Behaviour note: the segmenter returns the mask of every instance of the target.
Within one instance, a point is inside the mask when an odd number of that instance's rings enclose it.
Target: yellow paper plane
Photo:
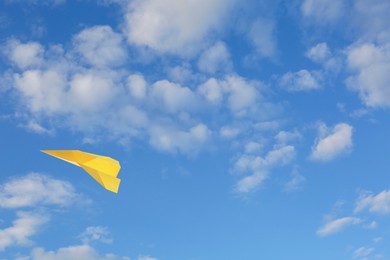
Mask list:
[[[81,167],[91,176],[105,188],[110,191],[117,193],[119,188],[120,180],[119,178],[116,178],[120,169],[120,165],[118,161],[109,157],[89,153],[78,150],[40,150],[43,152],[73,164],[77,166]]]

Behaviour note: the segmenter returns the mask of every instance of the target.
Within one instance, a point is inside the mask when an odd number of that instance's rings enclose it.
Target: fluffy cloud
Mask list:
[[[317,230],[317,235],[321,236],[325,236],[336,233],[348,226],[358,224],[362,221],[358,218],[352,217],[342,217],[344,218],[339,218],[328,222],[323,226]]]
[[[43,46],[38,43],[34,42],[21,43],[20,41],[13,39],[9,40],[3,50],[3,51],[8,53],[9,58],[12,63],[21,69],[25,69],[34,66],[39,66],[43,61],[43,56],[44,50]]]
[[[70,109],[76,107],[79,112],[84,110],[89,111],[93,111],[102,110],[106,108],[116,96],[116,88],[114,82],[110,78],[103,74],[98,71],[93,71],[82,74],[75,74],[73,78],[69,83],[70,88],[67,94],[70,101],[66,102]]]
[[[165,80],[156,81],[149,89],[143,75],[137,74],[124,75],[108,69],[98,68],[104,65],[112,64],[109,58],[98,61],[90,61],[94,67],[88,69],[68,58],[73,53],[68,54],[56,53],[60,55],[46,60],[36,68],[30,68],[20,73],[15,73],[13,81],[14,87],[18,92],[24,104],[33,115],[39,116],[43,115],[50,118],[62,117],[61,121],[67,125],[78,130],[90,132],[97,127],[109,128],[111,133],[115,136],[127,138],[138,135],[147,127],[152,146],[153,145],[167,151],[174,151],[178,146],[180,151],[193,150],[188,148],[189,143],[202,143],[208,134],[208,128],[203,124],[194,122],[188,134],[177,129],[182,126],[170,125],[170,130],[162,131],[163,127],[156,124],[150,125],[148,113],[154,112],[156,118],[163,112],[174,114],[196,110],[198,105],[199,95],[188,88]],[[170,136],[171,140],[175,139],[169,132],[179,133],[180,138],[171,145],[164,144],[158,136]],[[102,46],[95,47],[99,50],[109,49],[102,40]],[[138,101],[133,105],[127,104],[133,100]],[[84,40],[88,42],[88,37],[82,36]],[[85,32],[92,33],[87,29],[81,33]],[[93,32],[100,29],[92,28]],[[186,143],[179,144],[180,140]],[[128,88],[122,88],[122,84]],[[33,122],[38,123],[37,118]],[[200,147],[198,144],[192,147]],[[88,59],[90,54],[86,54]]]
[[[252,112],[258,108],[257,103],[261,97],[260,93],[257,89],[257,85],[259,85],[259,82],[251,82],[246,80],[246,79],[236,75],[227,75],[224,79],[220,80],[213,78],[210,79],[198,87],[198,93],[202,96],[209,102],[213,104],[220,104],[221,102],[226,100],[226,105],[231,112],[236,116],[240,117],[249,115]]]
[[[182,1],[166,0],[137,0],[129,2],[128,12],[126,16],[126,33],[129,43],[142,46],[146,46],[159,52],[180,53],[184,53],[195,50],[198,44],[201,44],[210,32],[217,30],[232,1],[228,1],[218,0],[214,1],[200,0],[186,0]]]
[[[390,69],[390,44],[381,45],[367,44],[354,45],[347,50],[347,62],[349,69],[355,74],[347,79],[346,83],[348,87],[358,92],[362,100],[367,106],[376,107],[390,107],[390,89],[389,85],[390,79],[390,75],[388,72]]]
[[[55,251],[47,251],[42,248],[36,248],[31,252],[30,256],[24,257],[17,260],[66,260],[72,259],[95,260],[130,260],[130,257],[124,257],[111,254],[100,255],[95,249],[88,245],[75,245],[77,246],[72,246],[60,248]]]
[[[209,79],[198,87],[198,93],[204,97],[207,101],[213,104],[219,104],[221,103],[224,96],[224,90],[217,79],[213,78],[212,78],[210,79]]]
[[[48,217],[41,214],[18,211],[17,214],[17,218],[13,221],[13,225],[4,229],[0,229],[0,251],[2,251],[6,248],[10,246],[17,245],[27,245],[32,242],[28,239],[37,233],[42,225],[48,221]]]
[[[306,70],[301,70],[293,73],[289,72],[283,75],[282,76],[279,81],[279,85],[283,88],[287,90],[292,92],[303,91],[315,90],[321,88],[321,84],[320,83],[322,79],[322,75],[318,72],[314,71],[311,72]]]
[[[152,98],[156,100],[162,106],[159,106],[163,108],[167,111],[172,113],[176,113],[194,109],[197,104],[197,99],[195,95],[189,88],[180,86],[180,85],[170,82],[166,80],[162,80],[154,83],[152,87],[151,94]]]
[[[327,43],[323,42],[319,43],[311,48],[305,52],[305,56],[314,62],[321,64],[325,69],[328,72],[339,72],[342,67],[342,60],[340,56],[336,55],[333,54],[327,44]]]
[[[303,0],[301,6],[301,11],[304,17],[312,19],[321,24],[333,22],[339,18],[343,14],[345,6],[344,0],[335,0],[331,1],[327,0]]]
[[[200,57],[198,61],[198,67],[201,71],[209,73],[215,73],[219,71],[228,71],[232,65],[230,61],[230,55],[225,43],[221,42],[218,42],[203,52]]]
[[[383,214],[389,214],[390,212],[390,190],[385,190],[375,195],[369,193],[363,194],[362,194],[356,203],[355,210],[355,212],[360,212],[367,209],[369,212]]]
[[[176,152],[177,151],[187,153],[193,153],[197,151],[210,137],[211,133],[207,126],[203,124],[199,124],[191,128],[187,130],[189,131],[178,130],[168,126],[155,126],[151,128],[150,138],[150,142],[152,146],[160,150],[172,152]]]
[[[321,125],[319,128],[320,133],[315,144],[312,149],[311,158],[314,160],[324,161],[328,161],[333,159],[338,156],[347,152],[352,148],[352,133],[353,127],[345,123],[341,123],[336,125],[333,129],[328,129],[325,125]]]
[[[73,40],[74,50],[77,54],[81,55],[84,61],[88,64],[99,67],[110,66],[115,66],[120,65],[126,61],[127,54],[121,34],[114,32],[111,27],[107,26],[96,26],[94,27],[87,28],[76,35]]]
[[[248,113],[251,107],[255,104],[259,97],[259,93],[256,89],[254,85],[244,79],[245,78],[234,76],[228,76],[223,83],[223,87],[229,92],[228,101],[227,99],[228,106],[232,112],[238,115],[244,115]]]
[[[13,179],[0,186],[0,207],[5,208],[17,208],[26,207],[31,208],[40,205],[50,205],[65,206],[73,203],[79,199],[79,195],[75,193],[73,186],[68,182],[60,180],[54,179],[48,176],[36,173],[32,173],[25,176]]]
[[[14,74],[14,81],[16,89],[21,93],[26,105],[27,105],[32,112],[40,112],[44,111],[48,113],[64,111],[64,100],[66,83],[64,75],[58,71],[50,70],[45,71],[35,70],[28,70],[20,74]]]
[[[305,54],[308,58],[316,62],[322,62],[330,58],[331,54],[330,50],[327,44],[325,43],[319,43],[308,50]]]
[[[145,98],[147,89],[147,83],[142,75],[138,74],[131,74],[133,75],[129,75],[127,79],[127,85],[130,92],[133,97],[137,99],[141,99]]]

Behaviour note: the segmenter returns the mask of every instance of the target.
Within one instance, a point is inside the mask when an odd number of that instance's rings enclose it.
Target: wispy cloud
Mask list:
[[[385,190],[375,195],[374,195],[370,193],[363,193],[358,199],[356,203],[355,210],[353,210],[357,213],[360,212],[364,210],[368,210],[369,212],[381,214],[389,214],[390,212],[390,190]]]
[[[20,258],[19,260],[38,260],[42,259],[49,260],[64,260],[72,259],[95,260],[102,260],[106,259],[113,260],[130,260],[130,258],[123,256],[119,256],[112,254],[108,254],[102,255],[97,252],[94,248],[89,245],[77,245],[73,246],[59,248],[53,251],[47,251],[43,248],[38,247],[33,249],[30,255],[25,257]]]
[[[358,247],[353,253],[353,258],[356,259],[368,259],[367,257],[371,255],[374,250],[374,248],[370,247]]]
[[[32,244],[31,238],[39,232],[44,224],[48,222],[50,218],[50,211],[46,208],[42,208],[42,206],[55,206],[63,207],[72,205],[80,201],[86,201],[80,195],[76,193],[72,185],[65,181],[55,179],[43,174],[36,173],[32,173],[27,175],[14,178],[5,183],[0,186],[0,208],[7,209],[18,209],[15,220],[13,220],[12,225],[0,230],[0,251],[12,246],[24,246]]]
[[[144,1],[133,1],[129,3],[129,7],[126,16],[126,35],[129,43],[141,46],[145,46],[160,52],[164,52],[180,54],[188,54],[192,52],[197,51],[209,34],[218,30],[233,1],[221,1],[223,0],[211,1],[204,0],[198,1],[182,1],[164,0],[162,1],[150,0]]]
[[[297,169],[294,169],[290,176],[291,176],[290,180],[284,185],[284,189],[286,192],[290,192],[295,191],[301,189],[305,182],[306,182],[306,178],[302,175],[301,175]]]
[[[237,158],[234,167],[234,171],[241,173],[250,172],[251,174],[242,178],[236,185],[235,191],[242,193],[247,193],[252,192],[258,188],[263,182],[267,178],[269,170],[273,168],[273,167],[282,166],[291,162],[295,157],[295,150],[294,146],[288,145],[282,146],[276,146],[271,150],[264,156],[255,155],[251,154],[245,154]]]
[[[111,243],[112,243],[113,239],[109,237],[109,231],[107,227],[99,226],[90,226],[85,229],[85,230],[80,236],[84,244],[88,244],[92,242]]]
[[[347,226],[359,224],[362,220],[360,218],[352,217],[343,217],[341,218],[340,218],[329,221],[324,225],[317,230],[317,235],[320,236],[327,236],[338,232],[347,227]]]
[[[17,211],[17,218],[13,221],[12,226],[2,229],[0,229],[0,251],[4,251],[7,247],[17,245],[21,246],[25,246],[31,244],[32,242],[29,238],[33,236],[40,230],[42,225],[46,223],[49,219],[47,215],[21,211]]]

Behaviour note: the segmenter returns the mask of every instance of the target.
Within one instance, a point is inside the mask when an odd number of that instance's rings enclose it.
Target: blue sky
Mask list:
[[[2,167],[0,178],[0,259],[36,260],[47,259],[215,260],[220,259],[390,259],[390,190],[388,157],[390,144],[389,131],[390,83],[390,2],[386,0],[297,0],[291,1],[175,0],[77,0],[5,0],[0,3],[0,152]],[[112,157],[120,161],[122,182],[118,194],[109,193],[79,168],[40,153],[41,149],[76,149]]]

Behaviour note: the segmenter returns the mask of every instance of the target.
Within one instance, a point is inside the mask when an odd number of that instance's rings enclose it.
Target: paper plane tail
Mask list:
[[[81,166],[86,172],[98,182],[106,189],[112,192],[117,193],[118,193],[118,191],[121,179],[120,181],[120,179],[106,174],[98,171],[89,167],[85,166]]]

